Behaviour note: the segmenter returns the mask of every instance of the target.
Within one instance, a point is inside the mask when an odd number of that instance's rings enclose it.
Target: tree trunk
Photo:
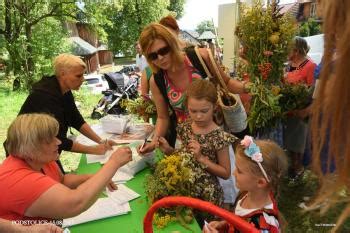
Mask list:
[[[26,59],[24,69],[25,69],[26,77],[26,82],[25,82],[27,90],[30,90],[32,85],[34,82],[34,75],[33,77],[34,71],[34,63],[32,53],[33,53],[32,40],[32,30],[31,25],[26,24],[25,28],[26,38],[26,44],[25,42],[26,50]]]

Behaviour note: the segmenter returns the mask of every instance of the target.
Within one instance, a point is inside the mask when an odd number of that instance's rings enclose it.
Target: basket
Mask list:
[[[252,225],[241,218],[224,209],[221,208],[209,202],[204,201],[197,199],[188,197],[176,196],[166,197],[159,200],[154,203],[150,208],[146,214],[143,225],[144,227],[144,233],[153,233],[153,226],[152,222],[154,213],[160,208],[178,206],[185,206],[200,210],[215,215],[224,219],[230,224],[234,226],[238,230],[242,232],[259,233],[259,231]]]

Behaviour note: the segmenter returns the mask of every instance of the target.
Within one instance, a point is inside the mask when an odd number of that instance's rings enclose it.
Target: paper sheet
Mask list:
[[[120,205],[113,199],[109,197],[107,198],[101,198],[96,201],[89,209],[79,215],[78,216],[66,219],[63,220],[63,227],[65,227],[79,224],[87,222],[119,215],[125,214],[131,211],[130,207],[128,202],[125,203]]]
[[[118,190],[113,191],[109,191],[107,188],[107,195],[115,201],[116,203],[121,204],[127,203],[129,201],[137,198],[141,196],[140,195],[129,188],[122,184],[121,184],[119,185],[118,186]]]

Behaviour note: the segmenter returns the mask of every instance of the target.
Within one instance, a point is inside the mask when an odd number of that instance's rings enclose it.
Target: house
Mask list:
[[[111,65],[113,62],[113,56],[112,52],[108,50],[107,46],[102,44],[98,40],[97,35],[94,31],[90,29],[88,23],[77,22],[79,23],[71,22],[66,22],[65,26],[69,32],[70,36],[69,41],[73,42],[72,43],[73,54],[77,55],[82,57],[87,66],[87,72],[90,73],[97,71],[98,72],[101,66],[107,65]]]
[[[296,2],[287,4],[280,4],[281,8],[281,13],[284,14],[288,13],[294,16],[298,22],[301,22],[306,21],[310,18],[314,18],[318,20],[319,20],[316,13],[317,11],[317,5],[316,0],[297,0]]]
[[[199,35],[196,31],[188,30],[180,30],[180,32],[179,37],[184,41],[189,42],[189,44],[199,45],[200,43],[200,41],[198,39]]]

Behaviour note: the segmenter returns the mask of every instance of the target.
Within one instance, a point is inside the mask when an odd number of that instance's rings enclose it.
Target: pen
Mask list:
[[[145,145],[150,136],[152,135],[153,131],[149,134],[149,135],[145,137],[144,141],[140,148],[140,150],[143,149],[143,148]]]

